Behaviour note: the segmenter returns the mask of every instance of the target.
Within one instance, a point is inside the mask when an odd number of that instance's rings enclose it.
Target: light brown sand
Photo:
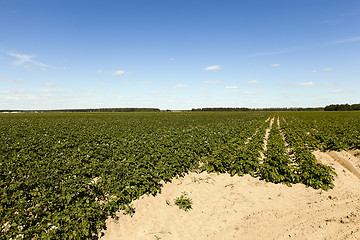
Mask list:
[[[144,239],[154,240],[158,238],[163,240],[218,239],[252,239],[302,239],[360,239],[360,180],[327,153],[315,152],[317,159],[324,164],[333,166],[338,174],[335,181],[335,188],[326,192],[321,190],[315,190],[300,184],[290,187],[280,184],[266,183],[250,176],[232,177],[226,174],[191,173],[185,177],[164,185],[162,192],[155,197],[145,196],[133,202],[136,212],[133,217],[119,213],[118,220],[108,219],[104,240],[123,239],[129,240]],[[193,202],[193,209],[188,212],[179,209],[174,203],[174,199],[180,196],[182,191],[186,191]]]

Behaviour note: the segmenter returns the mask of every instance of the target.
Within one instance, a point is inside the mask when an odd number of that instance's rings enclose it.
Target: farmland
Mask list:
[[[114,216],[119,209],[128,209],[132,201],[146,194],[155,195],[159,193],[163,184],[190,171],[203,171],[242,176],[247,175],[272,183],[283,183],[287,185],[300,184],[317,189],[328,190],[334,188],[335,169],[317,161],[312,151],[360,149],[360,112],[245,112],[218,113],[208,112],[180,112],[178,113],[53,113],[31,114],[0,114],[0,214],[1,238],[67,239],[90,238],[100,233],[108,216]]]

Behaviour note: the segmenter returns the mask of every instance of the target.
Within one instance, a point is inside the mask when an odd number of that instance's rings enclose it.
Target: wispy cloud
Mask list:
[[[246,91],[241,93],[244,95],[255,95],[255,93],[254,92]]]
[[[183,84],[178,84],[174,86],[177,88],[183,88],[188,86],[184,84]]]
[[[144,81],[140,82],[140,84],[150,84],[154,82],[151,81]]]
[[[7,55],[13,57],[17,59],[14,63],[20,65],[24,64],[25,63],[31,63],[35,65],[44,67],[48,67],[48,65],[34,60],[32,59],[36,58],[36,55],[30,55],[15,53],[11,52],[7,52]]]
[[[337,85],[335,84],[323,84],[320,86],[325,87],[334,87]]]
[[[173,57],[172,57],[168,59],[171,61],[173,61],[177,59]]]
[[[148,92],[149,95],[153,95],[160,96],[167,95],[167,92],[159,91],[152,91]]]
[[[316,44],[309,45],[297,46],[287,48],[274,51],[266,51],[254,53],[244,56],[242,56],[246,58],[249,57],[268,56],[279,55],[296,51],[300,50],[309,49],[320,47],[335,45],[349,43],[355,42],[359,42],[360,40],[360,36],[358,36],[356,37],[348,38],[332,41]]]
[[[74,93],[93,93],[98,92],[96,90],[92,89],[78,89],[74,91],[76,92]]]
[[[342,44],[347,43],[356,42],[360,41],[360,36],[356,37],[343,39],[338,40],[325,43],[320,44],[318,45],[314,45],[317,46],[328,46]]]
[[[98,75],[99,74],[102,73],[102,70],[97,70]]]
[[[52,93],[65,93],[68,91],[61,89],[50,89],[52,90],[48,90],[47,92]]]
[[[101,82],[97,84],[99,87],[105,87],[109,85],[106,83]]]
[[[40,67],[40,70],[44,71],[48,71],[48,69],[44,67]]]
[[[222,81],[203,81],[203,83],[208,84],[215,84],[222,83]]]
[[[322,72],[322,71],[325,72],[332,71],[332,68],[328,67],[326,68],[325,68],[321,70],[315,70],[317,69],[312,70],[313,73]]]
[[[114,71],[112,75],[115,76],[122,75],[126,72],[123,70],[116,70],[115,73]]]
[[[256,80],[251,80],[253,81],[249,81],[246,83],[251,84],[256,84],[260,82]]]
[[[34,72],[35,70],[36,69],[32,67],[34,66],[28,65],[24,65],[23,68],[24,70],[30,72]]]
[[[21,90],[11,90],[9,91],[0,91],[0,94],[5,95],[23,95],[28,94],[33,92]]]
[[[279,64],[273,64],[270,66],[275,67],[279,67],[281,65]]]
[[[306,87],[314,87],[316,84],[313,82],[304,82],[296,84],[299,86]]]
[[[4,82],[15,83],[19,83],[24,82],[20,79],[12,79],[0,78],[0,82]]]
[[[54,83],[48,82],[50,83],[44,83],[43,86],[46,87],[54,87],[57,85]]]
[[[205,68],[206,71],[220,70],[221,68],[221,66],[219,65],[212,65]]]
[[[253,53],[246,56],[244,57],[251,57],[264,56],[268,56],[284,54],[289,52],[293,52],[294,51],[303,48],[300,46],[296,46],[298,47],[293,47],[280,50],[274,51],[268,51]]]
[[[238,87],[236,86],[225,86],[225,89],[238,89]]]
[[[333,90],[329,92],[331,93],[338,94],[345,93],[348,91],[337,89],[339,90]]]

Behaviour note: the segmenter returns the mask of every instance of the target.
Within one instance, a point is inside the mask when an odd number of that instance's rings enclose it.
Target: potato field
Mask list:
[[[336,173],[332,167],[320,164],[311,151],[360,149],[360,112],[353,112],[170,112],[148,113],[36,113],[0,114],[0,239],[95,239],[105,227],[105,220],[120,210],[131,211],[131,202],[145,194],[155,195],[161,192],[161,185],[192,171],[202,171],[224,173],[241,176],[247,174],[265,181],[289,185],[302,184],[317,189],[328,190],[335,187],[333,182]]]

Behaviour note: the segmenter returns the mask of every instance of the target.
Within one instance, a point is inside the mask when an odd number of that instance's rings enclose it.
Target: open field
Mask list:
[[[0,114],[0,121],[0,200],[0,222],[2,238],[66,239],[91,238],[102,233],[106,225],[105,239],[181,239],[360,239],[360,228],[360,161],[355,155],[360,147],[360,112],[234,112],[202,113],[180,112],[176,113],[57,113],[35,114]],[[174,199],[184,191],[193,199],[193,209],[186,213],[174,205]],[[129,214],[123,215],[125,209]]]

